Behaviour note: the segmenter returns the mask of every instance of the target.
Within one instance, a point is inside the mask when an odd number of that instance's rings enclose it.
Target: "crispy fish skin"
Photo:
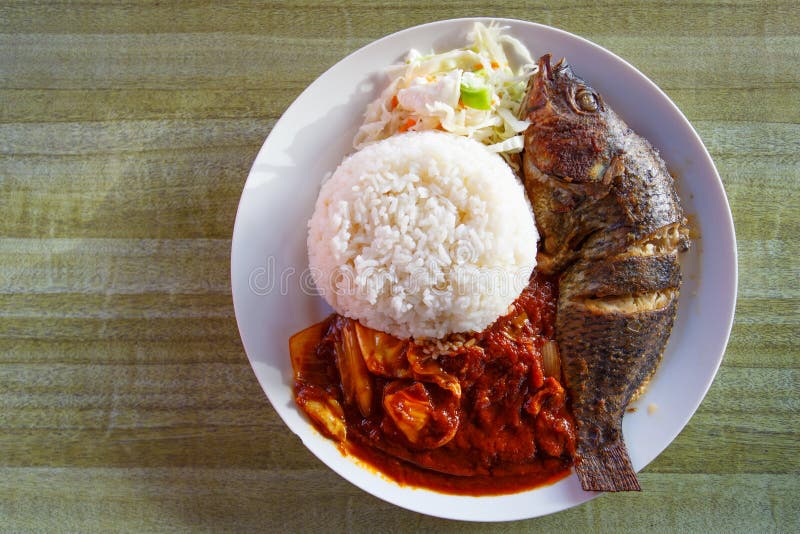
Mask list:
[[[681,277],[678,253],[689,247],[688,230],[674,183],[657,151],[605,105],[600,95],[575,74],[564,60],[552,66],[549,54],[539,59],[539,72],[532,77],[520,115],[532,121],[525,135],[522,172],[543,241],[537,260],[545,274],[559,274],[559,294],[556,331],[565,380],[578,430],[576,469],[584,490],[605,491],[641,490],[621,433],[623,413],[635,392],[655,371],[667,342],[676,313]]]

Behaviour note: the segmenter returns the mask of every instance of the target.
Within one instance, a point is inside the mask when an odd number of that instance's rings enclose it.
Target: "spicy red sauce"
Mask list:
[[[559,376],[546,376],[542,358],[542,346],[553,338],[556,308],[556,286],[554,281],[537,274],[506,314],[482,332],[460,339],[460,343],[439,353],[421,352],[409,343],[390,360],[365,357],[370,373],[352,370],[338,352],[348,346],[342,332],[348,320],[335,316],[313,328],[304,345],[292,341],[296,402],[309,414],[316,427],[326,435],[342,440],[343,449],[397,482],[456,494],[485,495],[517,492],[559,480],[568,474],[574,452],[575,432]],[[355,387],[352,376],[361,372]],[[365,397],[359,396],[367,389],[372,392]]]

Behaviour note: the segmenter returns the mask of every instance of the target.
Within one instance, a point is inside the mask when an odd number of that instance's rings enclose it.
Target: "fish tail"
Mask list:
[[[604,448],[586,453],[582,451],[575,467],[583,489],[587,491],[605,491],[609,492],[626,491],[642,491],[631,462],[629,455],[624,443],[620,440]]]

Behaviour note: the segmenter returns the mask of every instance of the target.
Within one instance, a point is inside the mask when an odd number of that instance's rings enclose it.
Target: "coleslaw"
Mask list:
[[[516,114],[524,97],[528,78],[538,70],[529,51],[520,41],[504,33],[507,28],[493,23],[488,26],[477,22],[468,36],[471,44],[466,47],[435,54],[424,55],[413,49],[408,53],[404,63],[390,67],[387,72],[391,81],[379,97],[368,105],[364,122],[354,138],[354,148],[359,149],[373,142],[407,131],[441,130],[472,138],[483,143],[512,163],[510,155],[520,152],[523,146],[523,132],[530,125],[528,121],[517,119]]]

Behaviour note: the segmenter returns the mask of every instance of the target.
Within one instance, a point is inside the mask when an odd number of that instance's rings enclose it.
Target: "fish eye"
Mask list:
[[[575,100],[581,110],[588,112],[594,112],[598,110],[599,106],[597,96],[590,90],[584,87],[578,90],[575,96]]]

